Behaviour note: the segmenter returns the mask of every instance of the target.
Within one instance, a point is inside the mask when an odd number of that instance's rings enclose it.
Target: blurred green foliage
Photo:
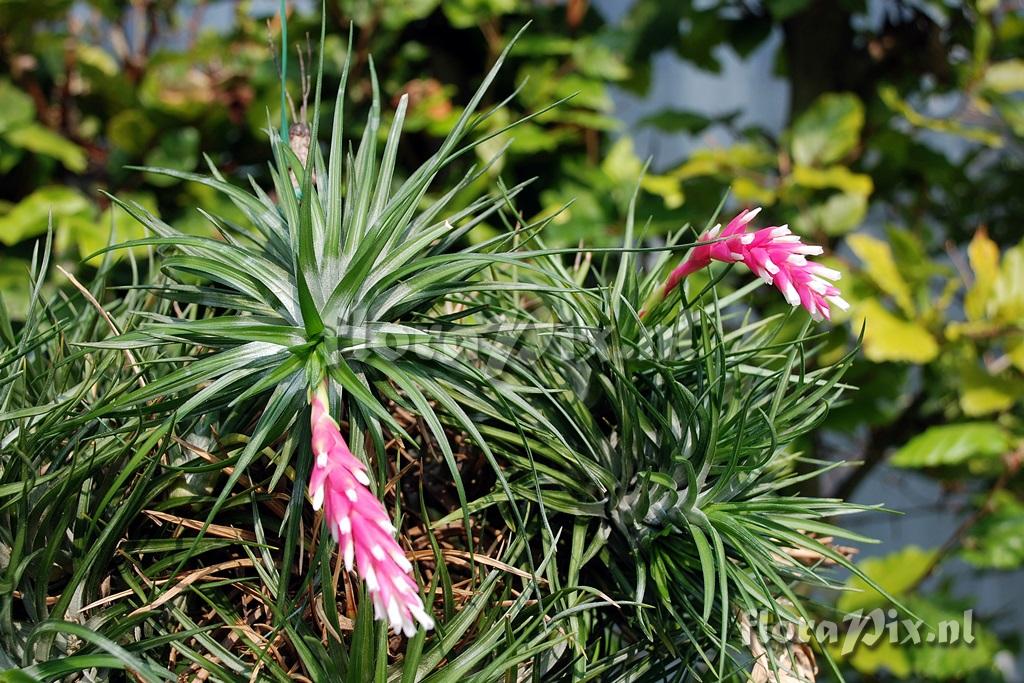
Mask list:
[[[649,95],[655,56],[667,53],[714,74],[729,51],[744,58],[774,36],[777,70],[789,83],[789,124],[781,132],[740,124],[742,111],[713,117],[682,102],[643,118],[638,127],[665,136],[701,136],[719,130],[684,159],[646,170],[637,210],[651,239],[711,213],[727,190],[730,205],[764,205],[768,217],[828,246],[853,309],[827,340],[839,355],[865,321],[862,359],[848,377],[862,391],[830,417],[829,427],[854,436],[866,463],[845,476],[834,493],[851,497],[879,463],[916,471],[964,494],[963,523],[940,549],[905,549],[864,566],[882,582],[911,577],[897,593],[922,615],[950,612],[955,585],[925,581],[947,562],[962,559],[979,570],[1019,571],[1024,560],[1024,423],[1024,76],[1024,15],[1016,2],[801,0],[682,2],[636,0],[614,24],[585,0],[558,3],[522,0],[327,0],[324,90],[332,93],[349,51],[354,67],[349,89],[359,111],[344,118],[359,123],[369,108],[372,72],[386,93],[408,93],[407,136],[397,172],[414,167],[433,152],[513,29],[533,20],[496,92],[519,91],[487,124],[495,135],[466,166],[509,146],[504,157],[457,202],[467,204],[499,176],[513,182],[538,177],[518,203],[526,219],[555,214],[548,240],[558,246],[617,242],[635,179],[646,166],[615,114],[615,91]],[[27,268],[35,240],[53,224],[57,257],[71,270],[110,239],[141,236],[140,228],[107,201],[103,191],[134,199],[177,227],[193,232],[208,230],[201,209],[229,216],[235,209],[201,186],[131,169],[149,165],[191,171],[204,166],[203,155],[235,178],[249,176],[266,188],[266,129],[281,116],[273,45],[281,29],[272,7],[223,2],[3,1],[0,9],[0,283],[15,315],[28,298]],[[889,645],[857,650],[844,661],[867,676],[939,680],[996,675],[993,653],[1017,646],[994,617],[985,626],[984,646],[969,656]],[[294,8],[288,26],[303,60],[288,59],[297,116],[301,117],[302,72],[311,70],[320,14]],[[566,98],[565,102],[507,133],[499,126]],[[775,296],[757,305],[777,308]]]

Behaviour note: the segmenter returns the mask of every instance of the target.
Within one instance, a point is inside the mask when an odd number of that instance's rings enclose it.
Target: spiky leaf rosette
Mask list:
[[[845,388],[839,381],[852,357],[830,363],[814,363],[823,342],[802,310],[756,319],[742,303],[757,283],[720,297],[715,282],[693,290],[689,299],[667,301],[646,318],[640,306],[658,286],[673,253],[692,245],[673,245],[646,274],[638,266],[634,242],[629,219],[624,252],[612,254],[596,268],[585,265],[561,272],[559,278],[596,282],[596,287],[571,296],[543,297],[545,305],[531,308],[542,319],[562,322],[532,355],[539,384],[551,389],[541,417],[527,416],[514,427],[501,428],[498,414],[487,434],[494,441],[505,439],[509,478],[517,495],[537,500],[551,529],[562,532],[566,549],[565,572],[548,578],[577,589],[576,599],[602,594],[621,606],[573,620],[573,637],[581,656],[572,666],[579,677],[608,666],[634,672],[644,669],[660,681],[668,670],[696,672],[697,678],[724,677],[750,659],[736,624],[738,615],[756,612],[793,624],[810,617],[799,587],[838,588],[832,569],[858,571],[826,537],[871,541],[827,521],[863,508],[836,500],[799,496],[798,484],[836,466],[800,455],[801,439],[819,424]],[[500,492],[473,505],[481,508],[501,500]],[[548,271],[558,271],[561,263],[550,257]]]
[[[156,235],[116,246],[122,248],[147,245],[164,250],[159,263],[169,282],[153,291],[177,304],[178,316],[152,315],[139,329],[103,344],[124,349],[181,343],[193,359],[142,388],[111,398],[106,414],[125,413],[139,409],[172,411],[178,417],[204,411],[263,407],[248,444],[210,512],[211,520],[259,450],[295,423],[295,416],[304,412],[309,392],[325,381],[335,402],[327,411],[348,421],[349,432],[344,438],[355,457],[370,462],[370,454],[383,454],[388,437],[410,438],[389,407],[391,401],[421,418],[443,454],[464,510],[467,501],[452,448],[437,410],[441,410],[491,458],[499,482],[502,474],[461,401],[462,397],[503,393],[478,367],[496,347],[480,341],[503,332],[491,324],[486,292],[533,290],[538,286],[495,276],[504,269],[531,269],[514,242],[537,228],[525,224],[485,242],[467,246],[466,233],[485,221],[499,219],[523,186],[504,188],[456,209],[458,195],[488,172],[488,164],[473,168],[451,187],[436,188],[438,175],[455,159],[473,150],[486,137],[474,134],[487,116],[475,113],[504,58],[502,54],[434,156],[400,182],[393,177],[407,99],[400,99],[382,151],[378,149],[382,107],[373,74],[373,103],[356,153],[346,154],[342,131],[345,77],[338,94],[328,159],[312,144],[305,165],[289,146],[272,135],[274,196],[253,183],[251,192],[233,186],[211,166],[211,177],[150,168],[146,170],[205,185],[225,195],[247,217],[244,226],[207,214],[218,237],[185,235],[132,202],[113,199]],[[311,456],[296,464],[297,480],[309,474]],[[376,480],[385,479],[385,463],[377,458]],[[317,140],[318,98],[311,138]],[[505,398],[508,411],[517,399]],[[372,544],[355,553],[375,551]]]

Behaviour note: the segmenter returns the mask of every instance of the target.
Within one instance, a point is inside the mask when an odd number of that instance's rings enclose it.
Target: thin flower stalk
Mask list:
[[[393,630],[411,637],[416,632],[417,622],[426,629],[434,627],[433,619],[426,613],[415,582],[411,575],[412,565],[393,535],[397,532],[382,503],[369,488],[370,480],[364,464],[352,454],[340,431],[338,424],[330,415],[326,384],[322,384],[310,395],[312,435],[312,445],[315,461],[309,487],[313,508],[317,510],[323,508],[326,523],[333,537],[340,547],[346,571],[355,570],[365,582],[374,606],[376,618],[388,621]]]

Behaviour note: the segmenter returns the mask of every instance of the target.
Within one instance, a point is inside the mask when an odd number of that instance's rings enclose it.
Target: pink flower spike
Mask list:
[[[315,457],[309,488],[314,511],[323,507],[325,520],[333,537],[340,547],[346,571],[355,569],[365,582],[374,606],[376,618],[388,621],[394,631],[412,637],[416,633],[417,623],[429,631],[434,625],[433,619],[426,613],[415,582],[411,575],[413,566],[394,537],[396,530],[380,500],[369,489],[370,480],[364,464],[352,454],[340,432],[337,422],[330,416],[326,382],[310,393],[312,446]]]
[[[760,207],[752,210],[743,210],[723,229],[719,223],[701,235],[698,240],[699,244],[691,250],[687,259],[672,271],[664,283],[650,297],[639,314],[642,317],[655,305],[677,287],[686,276],[709,265],[713,259],[728,262],[736,262],[744,259],[744,253],[738,248],[732,247],[738,241],[721,239],[743,233],[747,224],[761,211]]]
[[[729,263],[741,261],[755,274],[780,291],[788,303],[794,306],[802,305],[815,320],[830,319],[830,304],[846,311],[850,306],[840,295],[840,291],[831,282],[839,279],[839,272],[811,261],[806,257],[823,254],[823,247],[803,244],[797,235],[792,234],[788,226],[767,227],[753,232],[746,232],[747,226],[759,212],[759,209],[741,211],[722,231],[717,228],[701,235],[698,242],[717,241],[694,247],[684,261],[669,276],[652,300],[655,304],[674,289],[687,275],[707,266],[714,260]]]

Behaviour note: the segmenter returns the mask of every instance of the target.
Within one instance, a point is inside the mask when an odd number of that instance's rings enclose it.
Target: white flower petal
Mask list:
[[[800,304],[800,298],[798,293],[792,282],[786,282],[783,292],[784,297],[789,305],[796,306]]]
[[[841,296],[836,295],[826,297],[827,300],[834,305],[844,311],[849,310],[850,304],[845,300]]]
[[[403,620],[399,606],[393,594],[388,600],[387,609],[388,618],[392,627],[396,632],[401,630]]]
[[[427,614],[419,604],[411,604],[409,607],[410,611],[415,618],[427,631],[434,627],[434,622],[431,616]]]
[[[345,538],[344,545],[343,558],[346,571],[352,571],[354,563],[354,543],[351,537],[349,536]]]
[[[375,571],[372,566],[367,567],[363,577],[369,591],[371,592],[375,592],[379,590],[379,582]],[[360,569],[362,572],[362,561],[360,564]]]
[[[838,281],[841,277],[841,273],[838,271],[816,263],[808,265],[808,269],[814,274],[832,281]]]
[[[745,225],[749,223],[760,213],[762,209],[760,206],[745,213],[739,221],[740,225]]]
[[[826,293],[828,286],[825,282],[817,278],[813,278],[807,282],[807,287],[813,291],[819,294],[823,295]]]
[[[393,549],[390,555],[392,559],[403,571],[407,573],[412,571],[413,566],[404,553],[397,549]]]

